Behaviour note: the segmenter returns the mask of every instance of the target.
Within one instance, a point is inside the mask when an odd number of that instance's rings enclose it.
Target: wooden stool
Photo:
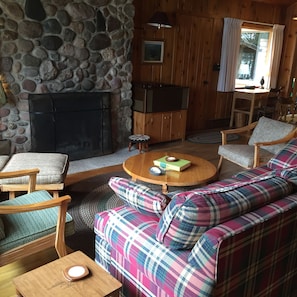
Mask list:
[[[129,136],[129,151],[131,150],[131,146],[134,144],[138,144],[138,148],[140,154],[142,150],[143,151],[144,151],[148,149],[148,143],[150,139],[150,136],[142,134],[137,134]]]

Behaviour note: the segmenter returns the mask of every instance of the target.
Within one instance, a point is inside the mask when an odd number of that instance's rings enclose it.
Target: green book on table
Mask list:
[[[168,170],[180,171],[184,170],[190,166],[191,164],[192,163],[188,160],[182,159],[175,159],[173,158],[168,156],[165,156],[163,157],[153,161],[154,165],[160,167],[161,169]],[[175,161],[167,161],[171,158]]]

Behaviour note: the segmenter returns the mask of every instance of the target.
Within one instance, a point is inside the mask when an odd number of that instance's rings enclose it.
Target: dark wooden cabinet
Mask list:
[[[133,134],[145,134],[150,136],[150,143],[154,143],[163,142],[180,139],[184,140],[186,131],[186,127],[189,89],[185,87],[152,83],[134,83],[133,87],[134,113],[134,121]]]

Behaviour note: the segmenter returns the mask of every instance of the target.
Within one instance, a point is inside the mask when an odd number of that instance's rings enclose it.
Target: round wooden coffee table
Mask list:
[[[201,185],[214,179],[217,175],[217,169],[212,163],[202,158],[196,156],[180,153],[161,151],[155,151],[136,155],[129,158],[123,163],[123,167],[126,173],[130,175],[134,181],[139,180],[154,184],[158,184],[162,186],[162,193],[168,193],[168,186],[186,186]],[[181,172],[169,170],[162,175],[157,176],[150,173],[149,169],[154,166],[153,161],[164,156],[173,156],[179,159],[185,159],[191,161],[191,166]]]

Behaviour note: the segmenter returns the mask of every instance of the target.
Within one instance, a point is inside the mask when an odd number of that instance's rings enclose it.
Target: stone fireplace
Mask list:
[[[132,128],[132,94],[131,90],[132,74],[132,66],[130,58],[131,44],[133,36],[133,27],[134,7],[131,0],[86,0],[82,1],[58,0],[27,0],[11,1],[0,1],[0,78],[3,84],[7,97],[7,103],[0,108],[0,131],[2,139],[10,139],[17,153],[32,150],[30,113],[29,108],[29,95],[80,92],[90,93],[104,91],[110,92],[111,96],[110,110],[111,116],[112,145],[114,150],[125,147]]]

